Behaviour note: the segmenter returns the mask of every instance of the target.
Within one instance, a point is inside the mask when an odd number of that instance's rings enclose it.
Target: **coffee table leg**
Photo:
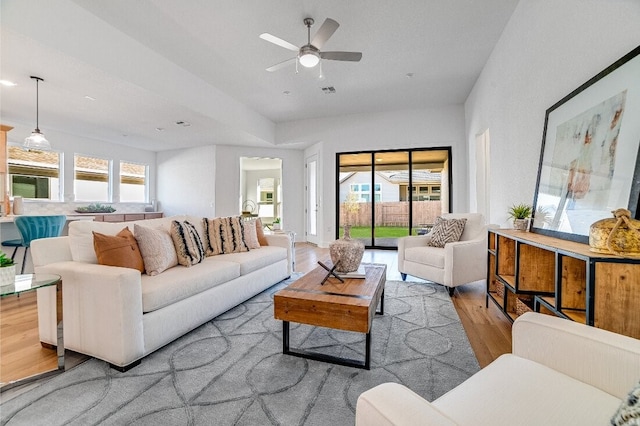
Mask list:
[[[289,351],[289,329],[290,329],[289,325],[289,321],[283,321],[283,353],[288,355]]]
[[[375,314],[378,315],[384,315],[384,289],[382,290],[381,299],[379,304],[380,308],[380,311],[376,311]]]
[[[364,367],[366,370],[370,370],[370,363],[371,343],[371,333],[369,332],[370,333],[366,333],[366,337],[365,362]]]

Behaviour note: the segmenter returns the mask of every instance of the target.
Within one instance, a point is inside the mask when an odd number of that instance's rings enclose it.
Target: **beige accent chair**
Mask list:
[[[431,238],[431,232],[425,235],[403,237],[398,240],[398,268],[403,280],[409,275],[437,283],[446,286],[451,297],[457,286],[485,279],[487,274],[487,229],[498,225],[485,225],[484,215],[477,213],[464,213],[460,214],[446,214],[441,216],[446,219],[467,218],[464,230],[459,241],[445,244],[445,248],[433,247],[426,245]]]
[[[640,378],[640,340],[553,316],[530,312],[517,317],[512,328],[512,353],[503,355],[459,385],[430,403],[404,386],[396,383],[381,384],[361,394],[357,401],[355,426],[423,425],[489,425],[493,426],[512,425],[608,425],[623,401],[630,399],[627,395]],[[418,371],[414,374],[429,374]]]

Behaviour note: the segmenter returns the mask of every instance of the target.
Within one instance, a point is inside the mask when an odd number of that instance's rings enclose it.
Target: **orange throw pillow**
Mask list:
[[[129,229],[126,227],[115,236],[93,232],[94,242],[94,247],[99,264],[103,265],[114,266],[136,269],[142,273],[145,271],[143,259],[138,246],[136,239]]]
[[[257,218],[255,221],[256,230],[258,241],[261,247],[262,246],[267,246],[268,242],[265,236],[262,223],[260,218]]]

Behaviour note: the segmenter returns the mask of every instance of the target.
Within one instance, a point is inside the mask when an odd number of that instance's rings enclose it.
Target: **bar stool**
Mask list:
[[[8,240],[2,241],[1,245],[4,247],[12,247],[14,248],[13,252],[10,259],[14,260],[16,254],[18,249],[21,247],[23,247],[22,243],[22,239],[11,239],[13,240]]]
[[[21,268],[21,274],[24,274],[28,250],[32,241],[36,239],[53,237],[57,237],[61,235],[66,219],[66,215],[49,215],[45,216],[17,216],[14,221],[21,235],[21,246],[25,247],[25,251]]]

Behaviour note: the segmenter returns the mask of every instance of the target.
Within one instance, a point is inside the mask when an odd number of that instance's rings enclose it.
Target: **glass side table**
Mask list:
[[[16,386],[21,385],[39,379],[60,373],[65,370],[64,353],[63,328],[62,281],[60,275],[50,274],[24,274],[22,275],[16,275],[14,283],[9,285],[0,286],[0,297],[15,295],[51,286],[56,286],[56,312],[57,334],[57,356],[58,364],[56,369],[37,374],[9,382],[0,384],[0,392],[4,391]]]

